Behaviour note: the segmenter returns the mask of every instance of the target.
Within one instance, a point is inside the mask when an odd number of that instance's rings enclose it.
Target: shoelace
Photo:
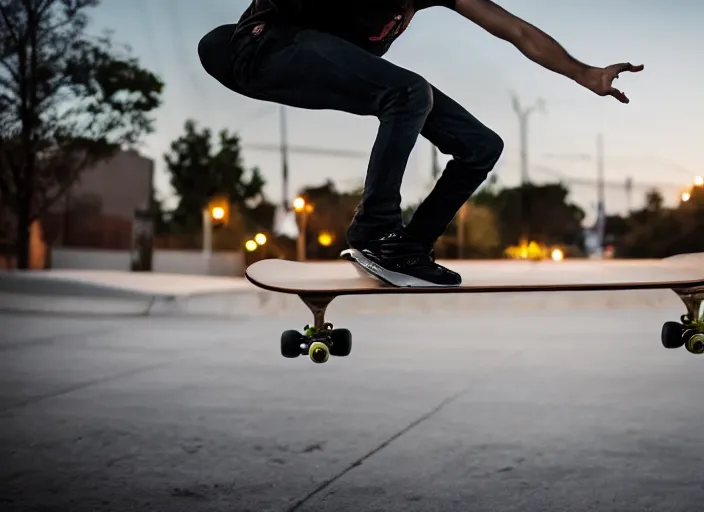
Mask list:
[[[382,246],[382,253],[385,258],[392,261],[403,261],[404,264],[408,266],[434,266],[435,264],[434,250],[427,251],[429,250],[421,244],[398,244],[402,246],[402,250],[397,253],[393,250],[385,251]]]

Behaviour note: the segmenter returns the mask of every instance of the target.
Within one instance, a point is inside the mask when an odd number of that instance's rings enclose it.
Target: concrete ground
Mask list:
[[[695,512],[704,504],[704,401],[704,358],[661,348],[659,338],[662,322],[680,317],[681,308],[636,308],[580,311],[483,311],[475,316],[410,314],[350,316],[332,304],[330,320],[353,331],[355,338],[352,356],[317,366],[305,359],[285,361],[277,352],[280,332],[309,322],[308,316],[225,319],[0,315],[0,506],[3,511],[344,511],[644,511]]]

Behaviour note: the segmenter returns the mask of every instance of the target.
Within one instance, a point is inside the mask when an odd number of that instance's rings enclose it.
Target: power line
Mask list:
[[[694,176],[704,173],[704,171],[697,173],[677,163],[663,157],[650,155],[610,155],[608,160],[625,162],[646,161],[650,163],[659,162],[659,166],[665,166],[670,169],[690,177],[690,179]],[[580,162],[590,161],[593,157],[587,153],[564,154],[547,153],[542,156],[548,159],[557,159],[565,161]]]
[[[154,37],[153,26],[151,19],[149,7],[147,3],[141,0],[134,0],[136,7],[140,12],[141,16],[137,15],[144,27],[144,31],[146,32],[149,46],[151,51],[153,54],[155,62],[157,68],[156,71],[161,74],[161,63],[162,61],[160,53],[158,50],[158,46]]]
[[[289,153],[293,153],[338,158],[365,159],[369,159],[369,153],[355,150],[331,149],[309,146],[286,146]],[[243,148],[254,151],[271,152],[277,152],[281,151],[281,146],[274,144],[266,144],[257,143],[253,144],[243,144]]]
[[[623,182],[617,181],[604,180],[603,184],[605,188],[612,188],[623,189],[628,186],[631,188],[648,189],[660,188],[671,189],[678,189],[682,186],[673,183],[663,182],[635,182],[630,178],[626,178]],[[571,185],[577,185],[595,187],[599,186],[598,180],[581,177],[570,176],[545,166],[533,166],[534,169],[544,174],[550,175],[558,178],[562,181]]]
[[[176,39],[179,46],[178,51],[173,45],[177,59],[185,69],[194,91],[206,105],[206,109],[211,111],[210,105],[208,101],[208,95],[205,94],[197,77],[196,73],[190,65],[193,60],[184,56],[192,54],[192,51],[187,51],[183,43],[184,38],[182,37],[183,31],[180,14],[178,1],[174,1],[169,4],[164,3],[167,12],[174,31],[173,33],[177,35]]]
[[[287,210],[289,206],[289,198],[288,194],[289,182],[289,168],[288,157],[289,153],[287,132],[286,109],[284,105],[279,105],[280,121],[280,147],[282,171],[282,205],[285,210]]]

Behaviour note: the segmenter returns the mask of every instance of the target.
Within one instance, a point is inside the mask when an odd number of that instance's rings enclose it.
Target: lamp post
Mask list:
[[[230,218],[230,207],[228,197],[212,197],[202,212],[203,246],[202,251],[205,258],[208,259],[212,256],[213,234],[213,229],[217,227],[228,226]]]
[[[299,233],[297,241],[297,260],[302,262],[306,260],[306,236],[308,217],[313,210],[313,206],[306,202],[304,198],[299,196],[293,202],[293,209],[298,214],[299,220]]]

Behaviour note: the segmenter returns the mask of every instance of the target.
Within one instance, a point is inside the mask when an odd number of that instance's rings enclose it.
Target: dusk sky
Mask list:
[[[578,161],[573,158],[557,159],[548,155],[596,154],[596,136],[603,133],[607,182],[623,183],[628,175],[634,179],[633,207],[640,207],[647,185],[656,182],[670,205],[676,202],[680,192],[698,174],[704,174],[702,147],[704,140],[704,2],[693,0],[502,0],[497,3],[548,32],[580,60],[599,67],[623,61],[646,65],[643,73],[623,75],[615,84],[631,98],[631,104],[623,105],[611,97],[602,98],[527,60],[514,47],[493,37],[449,10],[436,7],[419,13],[385,58],[423,75],[502,136],[507,148],[495,171],[501,184],[516,185],[519,179],[519,131],[510,96],[514,90],[526,106],[543,97],[547,112],[532,116],[530,124],[530,176],[536,182],[550,181],[554,171],[579,180],[595,180],[596,161]],[[238,132],[246,149],[247,144],[279,144],[278,107],[244,98],[223,88],[202,70],[197,53],[198,39],[217,25],[236,22],[249,0],[105,0],[93,13],[92,31],[113,30],[116,41],[129,44],[143,65],[159,74],[166,83],[164,104],[157,114],[156,132],[147,139],[141,151],[157,161],[156,183],[161,198],[171,195],[162,159],[172,140],[181,135],[186,118],[217,131],[224,128]],[[287,115],[290,145],[370,152],[379,121],[335,112],[312,112],[290,108]],[[343,190],[362,184],[367,160],[291,154],[291,195],[305,185],[320,185],[330,178]],[[427,140],[420,138],[408,167],[403,192],[406,204],[422,198],[431,184],[431,152]],[[246,166],[259,166],[266,179],[268,200],[281,200],[280,156],[276,152],[244,149]],[[596,187],[589,183],[572,187],[572,197],[593,217],[592,205],[596,196]],[[605,206],[610,214],[624,212],[627,202],[624,188],[608,186]]]

